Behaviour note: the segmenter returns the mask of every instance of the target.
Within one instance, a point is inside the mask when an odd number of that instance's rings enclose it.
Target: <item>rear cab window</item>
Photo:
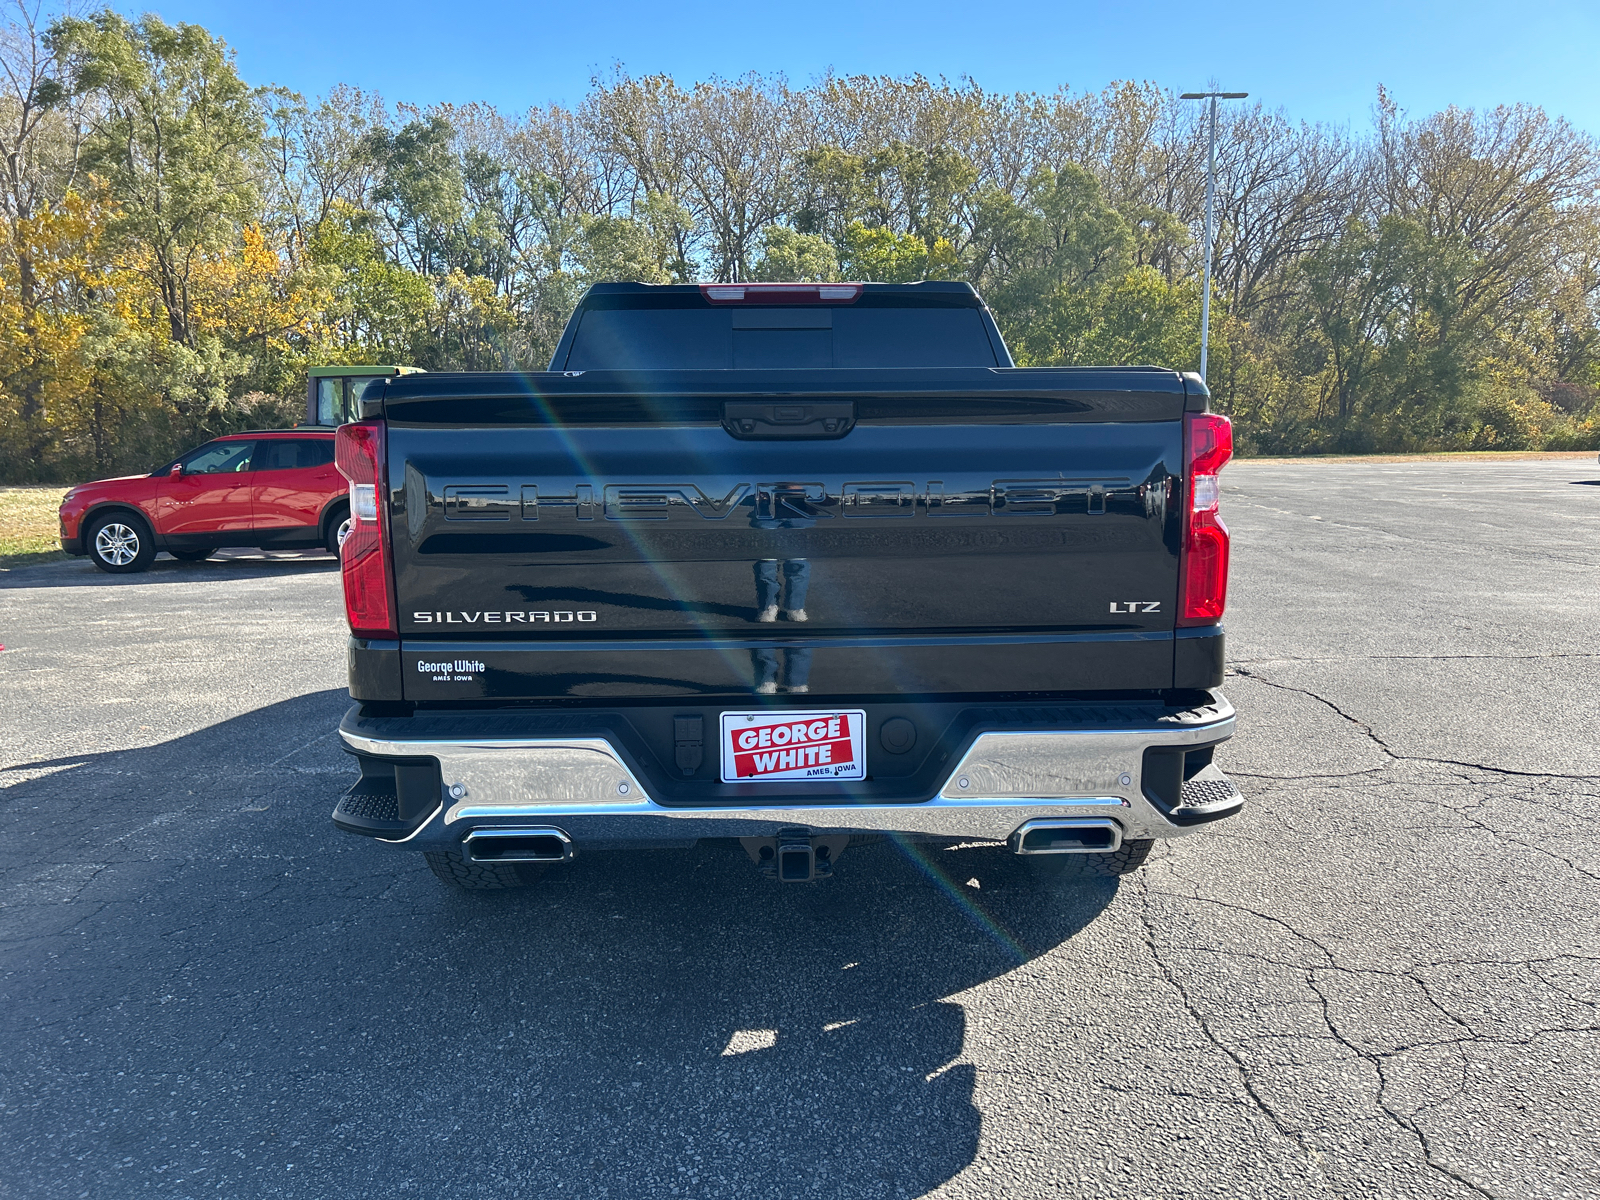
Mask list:
[[[677,370],[953,367],[1007,367],[1013,365],[989,313],[969,286],[948,284],[862,285],[853,301],[835,303],[783,303],[792,293],[762,293],[750,287],[748,301],[712,303],[698,285],[610,284],[593,287],[577,308],[551,366],[552,370]]]

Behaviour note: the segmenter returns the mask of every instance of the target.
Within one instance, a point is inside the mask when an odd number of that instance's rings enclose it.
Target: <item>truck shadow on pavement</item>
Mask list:
[[[341,691],[292,699],[149,748],[14,765],[0,772],[8,926],[3,946],[11,1177],[22,1194],[130,1194],[145,1187],[223,1195],[389,1196],[412,1189],[445,1196],[919,1196],[975,1162],[980,1123],[959,992],[1005,975],[1080,933],[1114,896],[1114,883],[1042,890],[992,848],[914,852],[891,843],[850,849],[829,882],[787,887],[761,878],[742,854],[723,848],[585,856],[522,892],[459,893],[434,880],[419,855],[336,832],[326,817],[353,771],[329,734],[346,702]],[[1021,1072],[1055,1036],[1041,1028],[1039,1042],[1012,1048]]]

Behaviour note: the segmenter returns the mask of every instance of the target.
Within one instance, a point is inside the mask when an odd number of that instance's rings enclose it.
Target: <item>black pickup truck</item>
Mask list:
[[[464,888],[507,888],[585,850],[737,842],[758,868],[782,882],[827,877],[854,839],[986,841],[1039,865],[1112,875],[1138,868],[1154,843],[1239,812],[1244,799],[1212,758],[1234,729],[1233,709],[1221,695],[1228,533],[1217,516],[1218,472],[1231,455],[1231,430],[1196,376],[1151,367],[1016,368],[982,300],[965,284],[598,285],[582,299],[545,374],[419,374],[374,381],[361,396],[361,419],[338,429],[337,465],[350,482],[352,525],[343,553],[352,705],[339,729],[362,774],[333,812],[339,828],[424,854],[437,875]]]

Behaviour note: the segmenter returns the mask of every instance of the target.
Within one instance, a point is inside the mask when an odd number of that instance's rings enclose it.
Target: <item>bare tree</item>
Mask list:
[[[737,81],[713,81],[697,85],[688,102],[684,127],[686,145],[685,168],[693,209],[704,227],[709,269],[718,280],[749,277],[761,230],[779,220],[790,189],[790,179],[798,158],[792,115],[798,103],[781,77],[770,81],[751,74]]]
[[[578,112],[596,148],[598,175],[604,179],[612,214],[625,207],[628,213],[645,205],[650,196],[664,196],[689,209],[694,223],[673,235],[677,258],[685,267],[695,261],[702,215],[690,177],[690,159],[695,136],[691,97],[665,75],[634,79],[619,72],[609,81],[595,80],[593,88]]]
[[[1485,312],[1517,308],[1545,294],[1557,276],[1565,245],[1582,242],[1600,196],[1600,156],[1593,138],[1529,105],[1504,106],[1482,113],[1452,107],[1419,121],[1409,121],[1386,92],[1381,95],[1377,136],[1382,209],[1417,219],[1433,236],[1458,237],[1474,256],[1474,268],[1462,284],[1461,299],[1470,310]]]

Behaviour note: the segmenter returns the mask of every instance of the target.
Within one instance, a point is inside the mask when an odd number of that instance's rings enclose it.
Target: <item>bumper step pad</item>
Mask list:
[[[1244,797],[1235,784],[1216,765],[1210,764],[1182,783],[1179,805],[1170,812],[1169,817],[1175,824],[1188,825],[1205,823],[1232,815],[1244,805]]]
[[[392,792],[363,791],[359,783],[342,797],[335,809],[332,818],[335,825],[346,831],[370,837],[406,836],[416,823],[402,821],[399,817],[398,796]]]

